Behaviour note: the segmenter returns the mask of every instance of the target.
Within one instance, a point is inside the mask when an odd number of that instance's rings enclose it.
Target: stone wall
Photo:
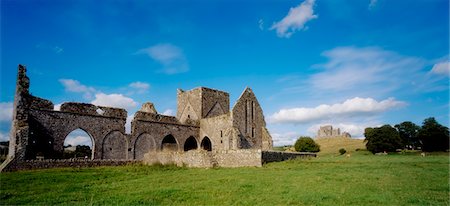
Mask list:
[[[258,167],[262,166],[261,157],[261,150],[239,150],[217,151],[206,151],[201,149],[199,150],[191,150],[187,152],[150,152],[145,154],[143,162],[150,165],[155,164],[161,164],[165,165],[170,164],[174,164],[179,166],[196,167],[234,167],[253,166]]]
[[[266,126],[262,109],[253,92],[250,88],[246,88],[232,109],[232,115],[233,127],[237,128],[240,134],[239,135],[238,148],[247,149],[262,149],[263,147],[262,138],[263,140],[263,130]],[[273,141],[270,136],[270,140],[267,140],[268,136],[266,136],[266,141]],[[270,143],[265,143],[266,147],[272,144]]]
[[[150,152],[145,155],[143,162],[150,165],[155,164],[161,164],[165,165],[170,164],[174,164],[179,166],[198,167],[241,167],[245,166],[252,167],[260,167],[265,163],[283,161],[298,158],[316,157],[315,153],[284,152],[278,151],[266,151],[251,149],[246,149],[244,150],[232,150],[212,151],[212,152],[201,150],[193,150],[186,152]]]
[[[9,172],[22,170],[41,169],[55,168],[66,167],[72,167],[76,168],[83,167],[109,166],[116,166],[132,164],[141,164],[141,161],[129,160],[91,160],[65,159],[63,160],[30,160],[14,162],[13,164],[9,164],[2,172]]]
[[[316,157],[316,154],[314,153],[298,152],[292,152],[272,151],[262,151],[262,159],[263,163],[276,162],[278,162],[293,159],[297,158],[301,158]]]

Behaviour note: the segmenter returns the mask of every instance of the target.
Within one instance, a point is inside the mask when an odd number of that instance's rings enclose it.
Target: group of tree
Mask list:
[[[393,127],[390,125],[384,125],[380,127],[372,128],[366,128],[364,133],[367,149],[373,153],[396,151],[398,149],[420,149],[427,152],[436,151],[445,151],[449,149],[449,129],[436,121],[435,118],[431,117],[424,120],[421,127],[413,123],[408,121],[398,124]]]
[[[76,147],[74,151],[66,151],[66,149],[63,153],[63,159],[76,158],[86,158],[84,157],[90,158],[91,156],[91,152],[92,152],[90,147],[86,145],[76,145]],[[70,145],[66,147],[71,147],[71,145]]]

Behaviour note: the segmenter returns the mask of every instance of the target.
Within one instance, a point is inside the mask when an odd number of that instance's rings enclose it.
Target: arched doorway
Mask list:
[[[170,135],[165,136],[162,141],[161,146],[161,150],[164,151],[178,151],[178,145],[176,140],[173,136],[169,134]]]
[[[212,151],[212,145],[210,139],[206,136],[205,136],[202,141],[201,144],[201,148],[208,151]]]
[[[144,158],[144,154],[145,154],[155,149],[155,141],[153,137],[149,134],[146,133],[139,135],[136,140],[134,146],[134,159],[138,160],[142,160]]]
[[[198,148],[197,140],[192,136],[191,136],[187,139],[186,140],[184,146],[184,151],[195,150]]]
[[[102,159],[117,159],[115,160],[122,159],[126,159],[127,143],[127,142],[123,134],[119,131],[113,131],[106,135],[103,141],[102,148]]]
[[[95,151],[94,148],[94,142],[91,136],[85,131],[81,129],[75,129],[67,135],[64,141],[62,157],[64,159],[73,159],[71,158],[80,159],[93,159],[94,155],[93,151]]]

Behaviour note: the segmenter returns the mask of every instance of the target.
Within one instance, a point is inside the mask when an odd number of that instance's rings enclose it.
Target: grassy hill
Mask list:
[[[343,137],[339,137],[337,138],[325,138],[315,139],[315,142],[319,144],[320,146],[320,150],[319,155],[339,154],[339,149],[343,148],[349,153],[353,153],[357,149],[366,149],[365,144],[363,139],[355,139]]]
[[[180,168],[172,166],[156,166],[134,165],[111,167],[51,169],[5,173],[0,173],[0,205],[170,205],[449,205],[449,153],[433,154],[422,157],[418,154],[391,154],[384,156],[374,155],[366,151],[352,152],[351,157],[328,155],[310,159],[300,159],[267,164],[262,167],[199,169],[201,168]]]

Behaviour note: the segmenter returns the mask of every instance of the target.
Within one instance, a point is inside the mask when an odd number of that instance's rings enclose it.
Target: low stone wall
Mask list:
[[[210,152],[202,150],[193,150],[186,152],[172,152],[168,151],[164,152],[151,152],[144,155],[144,164],[175,164],[179,166],[198,167],[243,167],[247,166],[254,167],[261,167],[264,163],[284,161],[290,159],[312,157],[316,157],[316,154],[312,153],[289,152],[273,151],[264,151],[258,150],[247,149],[243,150],[238,150],[216,151]]]
[[[3,169],[2,172],[7,172],[23,170],[42,169],[52,168],[69,167],[73,167],[77,168],[84,167],[109,166],[117,166],[137,163],[141,163],[141,161],[129,160],[89,160],[67,159],[62,160],[34,160],[20,161],[14,162]]]
[[[186,152],[172,152],[168,151],[164,152],[152,152],[145,154],[144,159],[144,163],[149,164],[175,164],[179,166],[196,167],[234,167],[253,166],[258,167],[262,166],[261,157],[261,150],[240,150],[218,151],[213,151],[213,152],[202,150],[191,150]]]
[[[318,156],[314,153],[300,152],[292,152],[274,151],[262,151],[262,162],[265,163],[274,162],[278,162],[292,159],[299,158],[315,157]]]

